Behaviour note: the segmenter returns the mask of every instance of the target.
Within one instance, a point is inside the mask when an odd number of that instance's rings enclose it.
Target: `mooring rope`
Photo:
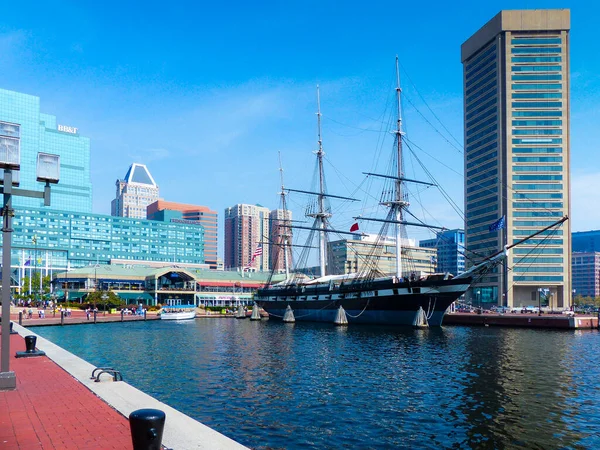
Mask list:
[[[362,311],[357,315],[355,316],[353,316],[347,312],[346,311],[347,316],[351,317],[352,318],[357,318],[361,316],[367,308],[370,302],[370,299],[368,299],[366,304]]]
[[[429,300],[428,311],[426,315],[428,321],[429,320],[430,320],[435,310],[435,306],[437,301],[437,296],[434,301],[433,308],[431,308],[431,297]]]

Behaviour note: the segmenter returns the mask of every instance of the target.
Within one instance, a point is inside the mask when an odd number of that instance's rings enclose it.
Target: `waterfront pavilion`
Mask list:
[[[83,301],[89,293],[99,291],[111,291],[129,303],[142,303],[153,306],[166,303],[170,299],[179,299],[184,303],[194,304],[198,306],[228,306],[247,305],[253,302],[254,292],[268,281],[270,273],[262,272],[216,271],[184,268],[173,266],[160,268],[122,265],[96,265],[83,267],[66,272],[56,273],[52,280],[53,292],[59,301]],[[275,279],[282,279],[283,275],[276,275]]]

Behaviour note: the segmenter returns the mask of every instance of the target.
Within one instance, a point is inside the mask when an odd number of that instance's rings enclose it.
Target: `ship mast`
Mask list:
[[[326,221],[331,215],[325,211],[325,191],[323,165],[323,156],[324,154],[322,146],[321,127],[320,96],[318,84],[317,86],[317,105],[318,109],[317,114],[318,136],[318,149],[316,152],[318,164],[319,179],[318,212],[314,216],[318,222],[319,234],[319,258],[320,276],[322,277],[326,275],[326,259],[325,242],[326,244],[325,233]]]
[[[402,127],[401,94],[399,68],[399,60],[396,55],[396,78],[397,84],[396,89],[397,111],[397,126],[395,131],[397,148],[397,178],[395,181],[395,199],[387,204],[395,213],[396,224],[395,225],[396,251],[396,275],[398,278],[402,277],[402,253],[401,226],[403,211],[409,204],[404,197],[402,186],[403,180],[402,149],[402,138],[403,134]]]
[[[286,195],[283,178],[283,170],[281,160],[281,152],[278,152],[279,160],[279,166],[281,185],[281,206],[283,211],[284,217],[284,227],[280,226],[279,231],[279,235],[281,236],[283,253],[284,255],[284,265],[286,280],[290,279],[289,278],[289,265],[288,252],[290,248],[289,235],[290,231],[288,213],[286,201]]]

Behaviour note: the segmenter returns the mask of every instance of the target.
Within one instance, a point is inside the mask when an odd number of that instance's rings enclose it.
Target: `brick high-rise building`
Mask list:
[[[271,270],[281,273],[285,272],[286,264],[288,264],[288,270],[291,270],[292,262],[292,254],[290,246],[292,237],[292,230],[289,225],[292,219],[292,214],[290,210],[277,209],[270,211],[269,215],[270,221],[270,258]],[[286,250],[284,254],[284,249]]]
[[[249,268],[259,271],[266,271],[270,268],[269,263],[270,245],[269,241],[270,235],[269,217],[270,209],[257,205],[239,204],[225,209],[224,222],[224,270],[239,268],[240,269]],[[253,257],[256,253],[260,253]]]

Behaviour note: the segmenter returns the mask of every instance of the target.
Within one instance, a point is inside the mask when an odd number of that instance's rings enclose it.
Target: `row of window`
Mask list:
[[[521,129],[513,130],[512,133],[514,135],[534,136],[537,135],[563,135],[562,129],[541,129],[537,128],[535,129]]]
[[[512,178],[513,181],[562,181],[564,176],[560,175],[513,175]]]
[[[549,226],[556,222],[553,220],[547,221],[549,220],[513,220],[512,224],[516,227],[529,227],[544,228]]]
[[[549,119],[543,120],[512,120],[512,126],[534,126],[538,127],[545,126],[562,126],[562,120],[553,120]]]
[[[511,49],[511,54],[545,54],[556,53],[561,54],[561,47],[515,47]]]
[[[491,214],[474,219],[467,220],[467,227],[469,228],[476,225],[483,223],[491,223],[497,220],[497,214],[496,213],[492,214]]]
[[[516,282],[526,282],[524,281],[533,282],[560,282],[564,281],[562,276],[524,276],[514,276],[513,280]]]
[[[562,62],[562,56],[514,56],[510,58],[512,63],[524,63],[551,62],[549,63],[556,62]]]
[[[557,44],[561,44],[562,42],[561,38],[551,37],[538,37],[532,38],[516,37],[511,39],[511,44],[516,45],[536,45],[540,44],[544,45]]]
[[[513,144],[533,144],[537,143],[546,144],[562,144],[562,138],[513,138],[512,141]]]
[[[563,255],[563,249],[561,248],[536,247],[531,248],[516,247],[512,250],[515,255],[543,254]]]
[[[562,184],[513,184],[512,188],[515,190],[555,190],[564,188]]]
[[[513,147],[512,150],[513,153],[532,153],[530,154],[537,153],[562,153],[562,147]]]
[[[511,86],[513,90],[523,90],[538,91],[561,90],[563,85],[559,83],[518,83]]]
[[[514,212],[513,213],[513,217],[562,217],[562,214],[563,215],[561,211],[516,211]]]
[[[485,189],[486,192],[496,192],[498,180],[496,176],[487,180],[483,181],[472,185],[467,188],[467,194],[474,192],[478,190]]]
[[[563,208],[563,202],[513,202],[512,207],[514,208],[537,209],[535,208],[544,209],[556,209]],[[535,231],[530,232],[534,233]]]
[[[512,66],[511,70],[514,72],[541,72],[560,71],[562,70],[561,66],[542,65],[538,66],[526,65],[521,66]]]
[[[512,99],[562,99],[563,94],[559,92],[532,92],[524,93],[520,92],[516,92],[512,94]]]
[[[486,116],[487,118],[486,120],[482,121],[477,125],[476,126],[471,128],[467,128],[467,135],[472,137],[475,133],[492,124],[496,125],[497,117],[495,113],[494,114],[490,116]]]
[[[497,99],[495,90],[490,90],[487,94],[482,97],[478,98],[473,104],[469,104],[469,98],[467,98],[466,107],[466,111],[469,111],[466,115],[467,123],[470,126],[468,121],[480,113],[496,105]]]
[[[517,166],[513,167],[513,171],[518,172],[555,172],[562,171],[564,167],[560,166],[540,166],[534,165],[536,166]]]
[[[475,252],[478,250],[485,249],[494,248],[498,247],[498,241],[497,239],[491,240],[487,242],[471,245],[471,241],[474,239],[469,239],[469,247],[468,245],[469,250]]]
[[[475,177],[471,177],[467,178],[467,186],[471,185],[487,178],[493,176],[497,176],[497,170],[495,167],[493,170],[489,170]]]
[[[496,69],[496,63],[495,61],[496,57],[496,53],[494,52],[475,66],[469,69],[466,73],[465,80],[469,81],[476,75],[481,76],[480,72],[494,70]]]
[[[480,164],[484,161],[487,160],[496,159],[497,157],[497,151],[495,150],[484,157],[473,160],[467,164],[467,169],[469,169],[476,166]]]
[[[515,264],[529,264],[533,263],[546,264],[562,264],[565,260],[561,257],[539,257],[536,256],[532,257],[524,257],[519,259],[515,261]],[[535,270],[538,271],[540,270]]]
[[[467,63],[466,68],[466,77],[470,76],[473,72],[478,70],[482,66],[481,62],[489,55],[493,53],[495,54],[496,46],[494,42],[487,47],[489,48],[482,50]]]
[[[528,75],[524,75],[518,74],[520,75],[511,75],[511,80],[516,81],[562,81],[562,74],[550,74]]]
[[[469,155],[467,159],[469,159],[470,154],[475,155],[478,153],[483,153],[483,152],[496,147],[497,145],[495,141],[497,141],[497,133],[494,133],[489,136],[480,140],[477,144],[471,145],[467,145],[467,154]],[[474,149],[479,147],[479,151],[472,153]],[[484,147],[483,147],[486,143],[491,143]]]
[[[562,111],[542,110],[544,111],[512,111],[512,115],[516,117],[562,117]]]
[[[513,268],[514,273],[532,273],[530,272],[539,273],[560,273],[564,272],[564,267],[532,266],[522,267],[517,264]]]
[[[553,101],[539,102],[530,102],[524,101],[526,102],[512,102],[512,108],[562,108],[562,102]]]
[[[561,162],[562,164],[562,157],[558,156],[560,157],[513,157],[512,160],[514,162],[523,162],[527,163],[534,162],[544,163],[555,162]]]
[[[484,171],[493,167],[497,167],[497,162],[496,160],[492,160],[472,170],[468,170],[467,173],[467,177],[471,177],[479,172]]]

